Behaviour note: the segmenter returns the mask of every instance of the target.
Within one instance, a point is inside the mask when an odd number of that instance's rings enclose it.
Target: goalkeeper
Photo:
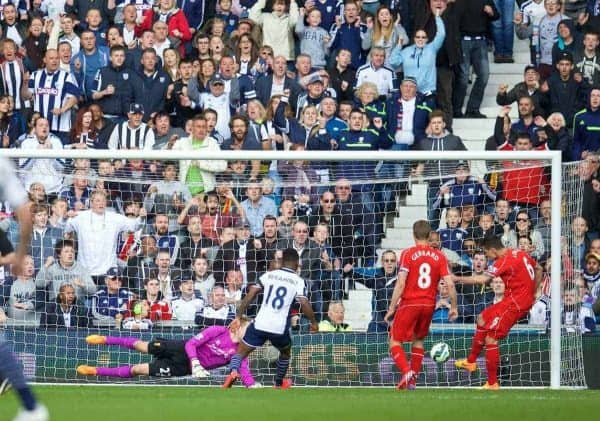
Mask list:
[[[238,343],[244,335],[249,322],[245,319],[238,328],[234,330],[221,326],[208,327],[187,341],[156,339],[150,342],[146,342],[133,337],[120,337],[96,335],[91,335],[86,338],[86,343],[94,345],[115,345],[149,354],[153,356],[152,362],[148,363],[115,367],[96,367],[84,365],[77,366],[77,373],[81,375],[129,378],[136,376],[147,375],[155,377],[178,377],[191,375],[196,378],[207,378],[210,374],[207,370],[228,365],[237,348]],[[254,380],[249,369],[247,358],[242,361],[240,372],[241,380],[246,387],[260,387]]]

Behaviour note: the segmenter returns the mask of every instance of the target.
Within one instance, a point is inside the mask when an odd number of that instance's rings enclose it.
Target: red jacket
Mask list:
[[[504,170],[502,174],[503,178],[503,199],[512,202],[517,202],[523,204],[539,205],[540,202],[549,198],[550,190],[550,183],[546,173],[543,161],[531,161],[503,161]],[[498,148],[498,150],[511,151],[515,150],[513,145],[506,142]],[[548,150],[545,143],[534,149],[536,150]]]
[[[181,34],[181,42],[179,46],[180,52],[183,56],[184,52],[184,44],[192,39],[192,34],[189,27],[189,24],[182,10],[175,8],[169,14],[167,18],[168,33],[170,37],[176,37],[173,32],[178,29]],[[145,30],[151,30],[153,25],[158,19],[158,10],[153,9],[146,10],[143,15],[143,22],[139,25],[137,25],[135,31],[136,37],[140,37]]]

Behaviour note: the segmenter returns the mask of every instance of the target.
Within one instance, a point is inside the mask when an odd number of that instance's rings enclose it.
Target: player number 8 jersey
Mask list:
[[[288,320],[290,308],[297,296],[305,297],[305,285],[304,280],[293,271],[286,269],[280,269],[274,271],[268,272],[261,276],[259,280],[259,285],[263,290],[263,299],[258,313],[255,320],[255,325],[256,329],[266,332],[277,334],[284,334]]]

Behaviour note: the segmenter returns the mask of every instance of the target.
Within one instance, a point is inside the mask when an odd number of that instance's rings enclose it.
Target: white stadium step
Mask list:
[[[345,312],[345,322],[349,324],[353,331],[365,331],[371,318],[371,307],[372,291],[361,284],[355,283],[356,289],[348,291],[348,300],[344,300]]]

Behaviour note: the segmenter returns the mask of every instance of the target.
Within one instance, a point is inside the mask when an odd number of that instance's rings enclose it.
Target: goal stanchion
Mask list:
[[[305,272],[309,295],[327,333],[308,335],[304,318],[296,316],[291,374],[296,384],[311,386],[390,386],[400,378],[388,354],[387,331],[380,312],[387,307],[395,279],[384,267],[412,242],[412,221],[427,218],[440,233],[431,241],[446,250],[454,272],[464,275],[486,267],[478,245],[490,219],[493,226],[499,199],[509,198],[511,209],[495,228],[508,246],[526,248],[540,261],[550,263],[551,272],[540,294],[544,312],[515,326],[501,348],[502,359],[500,377],[503,386],[546,387],[585,387],[580,327],[564,325],[561,300],[565,288],[577,282],[573,271],[565,278],[565,265],[573,256],[564,256],[561,236],[572,243],[571,221],[581,214],[582,184],[572,165],[561,165],[559,152],[542,151],[522,152],[467,151],[438,153],[384,151],[362,152],[281,152],[259,151],[227,152],[31,150],[1,150],[1,154],[17,159],[88,159],[64,171],[63,188],[49,197],[65,197],[69,211],[52,241],[35,243],[32,250],[38,298],[34,323],[18,320],[19,315],[11,310],[4,332],[36,382],[219,384],[225,371],[217,368],[209,380],[158,378],[120,379],[76,376],[75,365],[114,366],[148,362],[150,357],[122,347],[89,345],[84,340],[90,334],[133,336],[146,340],[159,336],[181,340],[193,336],[203,326],[232,316],[221,308],[234,306],[240,297],[239,286],[245,287],[276,262],[277,250],[299,238],[311,237],[307,247],[316,249]],[[477,386],[485,382],[485,370],[468,377],[454,368],[453,361],[468,354],[476,314],[501,295],[501,286],[458,285],[460,310],[459,323],[447,323],[446,292],[442,284],[432,331],[426,342],[426,355],[437,341],[450,346],[450,360],[440,364],[426,356],[418,386]],[[96,227],[96,215],[89,216],[89,227],[68,222],[91,207],[92,196],[79,197],[83,187],[105,190],[108,208],[129,217],[130,228],[123,228],[109,253],[129,294],[115,297],[118,308],[111,308],[110,298],[85,293],[81,279],[60,270],[65,246],[74,248],[83,273],[90,274],[98,289],[106,288],[108,268],[93,267],[85,242],[100,238],[108,228],[105,215]],[[168,168],[174,160],[225,160],[229,171],[215,174],[216,194],[180,187],[177,168]],[[48,308],[56,311],[62,284],[74,285],[83,314],[89,315],[90,325],[49,326]],[[290,162],[265,168],[259,180],[275,203],[258,223],[258,201],[244,216],[239,209],[258,186],[248,181],[249,160]],[[252,356],[251,367],[257,380],[268,383],[275,373],[275,349],[266,346]],[[116,170],[111,160],[142,160],[156,164]],[[524,197],[522,189],[539,195],[523,215],[515,197]],[[548,199],[552,214],[546,216],[545,239],[534,229],[543,219],[542,201]],[[277,224],[278,243],[269,244],[262,232],[273,230],[262,222]],[[35,166],[21,171],[22,180],[44,180],[31,174],[44,168]],[[7,217],[0,225],[13,235],[16,222]],[[67,231],[74,231],[66,237],[77,241],[55,250]],[[128,324],[116,329],[114,314],[121,314]],[[139,300],[150,294],[149,315]],[[531,230],[524,230],[518,216],[529,219]],[[332,318],[344,309],[346,318],[342,324]],[[542,182],[551,187],[551,196],[538,187]],[[232,243],[243,243],[244,255]],[[60,212],[53,201],[49,213]],[[162,302],[153,287],[162,293]],[[443,165],[427,164],[439,160]]]

